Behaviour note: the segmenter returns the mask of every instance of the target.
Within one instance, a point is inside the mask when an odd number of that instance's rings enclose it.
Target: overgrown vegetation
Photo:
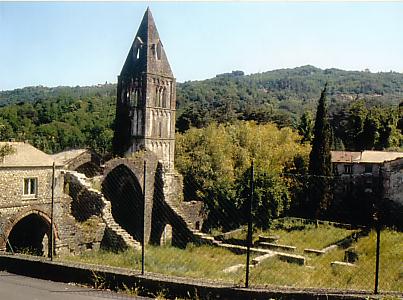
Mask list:
[[[331,267],[331,261],[343,261],[345,249],[339,247],[321,256],[309,255],[306,266],[300,266],[282,261],[277,258],[269,258],[259,265],[251,269],[251,284],[263,286],[272,285],[280,285],[298,287],[316,287],[347,289],[364,289],[372,292],[374,282],[376,235],[373,231],[368,236],[360,239],[352,245],[358,257],[354,267]],[[199,246],[189,245],[185,250],[171,247],[146,247],[145,271],[184,277],[197,278],[207,280],[222,281],[238,285],[244,285],[245,268],[241,268],[234,272],[225,273],[223,269],[240,264],[245,264],[245,255],[236,255],[226,250],[210,246]],[[280,237],[279,243],[297,246],[297,254],[302,254],[304,248],[314,248],[318,249],[333,244],[349,235],[354,231],[337,228],[327,225],[304,225],[302,229],[279,229],[273,228],[260,234],[274,234]],[[380,291],[403,291],[403,286],[401,274],[402,233],[389,230],[383,230],[381,240]],[[141,270],[141,255],[139,251],[129,250],[118,254],[102,251],[85,253],[79,256],[66,256],[59,259],[77,262],[105,265],[128,268],[136,270]]]
[[[8,144],[3,144],[5,145],[0,145],[0,162],[8,155],[12,154],[16,152],[15,148],[12,145]]]
[[[358,260],[353,267],[330,267],[331,261],[343,261],[345,249],[339,249],[332,251],[325,255],[321,256],[312,256],[308,263],[308,267],[293,265],[275,259],[266,261],[252,271],[251,277],[254,284],[274,284],[301,287],[318,287],[352,289],[363,289],[371,291],[374,287],[376,234],[372,231],[369,236],[361,239],[354,246],[358,254]],[[403,286],[400,269],[399,268],[403,247],[400,241],[402,233],[386,230],[382,232],[380,278],[380,290],[387,291],[403,291]]]
[[[13,139],[17,141],[27,141],[38,148],[48,153],[53,153],[72,148],[90,147],[102,154],[109,153],[111,146],[111,140],[113,135],[112,126],[115,114],[116,93],[114,84],[92,87],[77,87],[73,88],[65,87],[52,88],[38,87],[29,87],[12,91],[0,92],[1,105],[9,104],[0,108],[0,140],[6,140]]]
[[[190,200],[195,199],[202,199],[207,205],[209,214],[205,226],[207,230],[213,227],[221,227],[225,230],[235,228],[246,221],[245,210],[246,200],[249,196],[249,185],[251,161],[255,161],[255,204],[253,213],[256,221],[256,225],[264,228],[269,226],[270,220],[280,216],[290,209],[292,194],[288,187],[289,182],[280,175],[285,168],[295,168],[294,160],[297,156],[305,160],[309,151],[309,146],[300,142],[300,138],[297,133],[289,128],[278,129],[274,124],[259,125],[254,122],[237,122],[232,124],[211,124],[204,128],[197,129],[193,128],[182,134],[178,134],[176,138],[177,148],[176,168],[185,176],[185,197]]]

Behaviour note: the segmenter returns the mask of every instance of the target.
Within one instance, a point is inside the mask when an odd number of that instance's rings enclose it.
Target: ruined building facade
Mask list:
[[[174,169],[175,125],[175,81],[150,11],[147,9],[118,79],[115,130],[113,142],[114,158],[105,162],[93,152],[86,149],[77,149],[49,155],[26,143],[5,143],[15,150],[0,160],[0,187],[4,191],[0,198],[0,249],[21,252],[27,251],[39,255],[77,253],[88,250],[103,248],[117,251],[129,247],[140,248],[140,243],[169,244],[182,247],[189,243],[211,243],[211,238],[200,231],[203,221],[202,202],[183,200],[183,177]]]
[[[142,20],[118,79],[115,127],[113,142],[113,150],[115,158],[105,163],[104,178],[102,185],[102,191],[107,199],[111,202],[112,212],[117,222],[137,240],[141,240],[142,223],[144,217],[144,238],[146,243],[160,244],[161,235],[165,235],[166,229],[171,227],[173,244],[184,244],[193,239],[194,230],[198,230],[203,222],[202,211],[202,203],[196,202],[183,202],[183,178],[174,168],[175,128],[176,82],[150,10],[147,9]]]
[[[174,164],[175,128],[176,83],[151,13],[149,9],[147,9],[129,52],[121,72],[118,77],[115,132],[113,143],[114,154],[120,156],[127,156],[140,150],[148,150],[153,152],[163,163],[165,167],[172,169]]]

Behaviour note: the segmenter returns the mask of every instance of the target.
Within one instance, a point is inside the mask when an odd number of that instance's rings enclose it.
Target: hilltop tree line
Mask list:
[[[105,86],[82,88],[70,88],[64,87],[52,89],[41,87],[34,88],[32,87],[20,90],[15,90],[15,94],[11,92],[3,92],[2,97],[8,97],[10,103],[17,102],[13,104],[6,105],[0,108],[0,140],[6,140],[27,141],[38,148],[48,153],[53,153],[73,148],[89,147],[101,154],[107,154],[110,150],[113,133],[112,126],[114,118],[116,96],[112,85]],[[30,102],[31,97],[36,100]]]
[[[333,148],[351,150],[396,148],[402,146],[401,134],[403,127],[402,113],[397,106],[402,102],[403,82],[403,74],[391,72],[386,73],[355,72],[332,69],[323,70],[310,66],[298,67],[300,68],[279,70],[245,76],[241,71],[223,74],[209,80],[178,83],[177,90],[177,131],[182,133],[192,127],[203,128],[214,122],[222,124],[238,121],[254,121],[260,124],[274,123],[279,127],[290,127],[298,130],[303,137],[304,142],[312,140],[313,113],[316,109],[317,100],[326,81],[328,84],[329,113],[332,130]],[[116,84],[105,84],[91,87],[62,87],[50,88],[39,86],[0,92],[0,139],[26,140],[43,150],[50,153],[77,147],[91,147],[102,154],[108,153],[111,148],[111,139],[115,114]]]

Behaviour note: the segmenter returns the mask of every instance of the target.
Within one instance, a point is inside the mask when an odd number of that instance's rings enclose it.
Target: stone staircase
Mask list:
[[[124,229],[114,220],[111,209],[111,203],[104,196],[101,192],[93,188],[87,177],[83,174],[78,172],[68,170],[70,171],[66,171],[66,175],[70,175],[80,183],[80,185],[88,191],[97,195],[104,205],[102,212],[102,218],[106,225],[106,230],[108,230],[109,235],[109,239],[112,239],[114,243],[124,244],[123,248],[131,247],[137,249],[141,249],[141,244],[137,241]]]
[[[165,197],[165,202],[174,213],[179,220],[184,226],[187,231],[187,233],[190,237],[190,241],[196,244],[220,245],[222,242],[217,240],[212,236],[208,234],[204,233],[197,229],[195,227],[193,223],[187,216],[187,215],[183,210],[181,206],[181,202],[171,200],[170,197]],[[164,185],[164,189],[165,191],[168,187]],[[164,180],[165,184],[169,181]]]
[[[102,211],[102,218],[106,224],[108,229],[112,231],[113,233],[121,238],[128,247],[131,247],[137,249],[141,249],[141,243],[137,241],[124,229],[115,221],[111,212],[111,203],[102,196],[102,200],[105,205]]]
[[[119,238],[129,247],[140,249],[142,245],[137,241],[124,229],[114,220],[111,210],[111,203],[104,196],[101,192],[93,188],[89,179],[84,174],[70,170],[65,173],[71,176],[80,183],[80,185],[88,191],[97,195],[104,205],[102,212],[102,218],[106,225],[106,229],[109,236],[114,235],[118,237],[109,237],[119,244]],[[179,202],[170,200],[170,197],[165,197],[165,202],[175,215],[180,224],[183,225],[183,230],[189,238],[189,241],[198,244],[221,245],[222,241],[217,240],[212,236],[202,232],[194,227],[194,225],[183,210]],[[164,186],[164,190],[168,187]]]

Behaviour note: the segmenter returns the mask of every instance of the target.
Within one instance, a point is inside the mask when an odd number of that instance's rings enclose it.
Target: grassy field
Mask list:
[[[296,225],[297,229],[293,229],[293,226],[285,226],[282,228],[275,228],[264,231],[258,229],[254,231],[253,236],[254,243],[258,240],[259,235],[268,236],[279,236],[278,244],[288,245],[297,247],[296,252],[302,254],[305,248],[322,249],[343,239],[349,236],[358,230],[348,230],[331,226],[326,224],[317,226],[313,224],[308,224],[303,226],[305,228],[301,229],[299,228],[303,225]],[[242,239],[246,239],[247,232],[246,229],[233,235],[232,238]]]
[[[338,248],[321,256],[305,255],[308,261],[304,267],[281,261],[276,258],[270,258],[259,265],[251,269],[251,285],[276,285],[298,287],[315,287],[349,289],[363,289],[373,291],[374,284],[376,235],[373,231],[368,236],[360,239],[353,246],[359,257],[354,267],[331,267],[331,261],[343,261],[345,249]],[[152,272],[185,277],[222,281],[243,286],[245,274],[244,267],[233,273],[226,273],[222,271],[231,266],[245,263],[246,255],[236,255],[226,250],[210,246],[199,246],[189,245],[185,250],[172,247],[154,247],[150,246],[146,248],[145,268],[147,272]],[[380,280],[380,291],[398,291],[403,292],[403,233],[387,230],[383,230],[381,237]],[[333,227],[329,225],[317,226],[306,225],[304,230],[275,229],[260,234],[274,234],[280,236],[279,243],[297,246],[297,254],[302,254],[303,248],[315,248],[320,249],[348,236],[352,231]],[[141,256],[138,251],[130,250],[125,252],[117,254],[105,251],[89,252],[79,256],[67,256],[58,258],[62,260],[107,265],[140,270],[141,266]]]
[[[320,287],[333,288],[374,290],[376,238],[375,232],[371,232],[368,237],[361,238],[354,246],[358,255],[358,260],[354,267],[330,267],[331,261],[343,261],[344,255],[344,249],[336,249],[322,256],[309,256],[308,261],[306,266],[300,266],[294,265],[275,259],[268,260],[263,263],[252,270],[251,275],[252,282],[259,285],[274,284],[298,287]],[[387,230],[382,232],[381,239],[380,273],[379,288],[384,291],[403,291],[403,234]]]
[[[227,250],[210,246],[199,246],[189,245],[186,249],[164,246],[165,247],[147,246],[145,252],[145,268],[146,272],[160,273],[165,274],[184,277],[200,278],[223,281],[238,284],[243,280],[243,272],[237,272],[240,274],[226,273],[223,272],[224,269],[237,264],[245,264],[246,260],[246,255],[237,255]],[[130,249],[120,253],[108,252],[104,250],[88,252],[78,256],[65,256],[57,258],[60,260],[65,260],[82,263],[87,263],[141,270],[141,252]]]

